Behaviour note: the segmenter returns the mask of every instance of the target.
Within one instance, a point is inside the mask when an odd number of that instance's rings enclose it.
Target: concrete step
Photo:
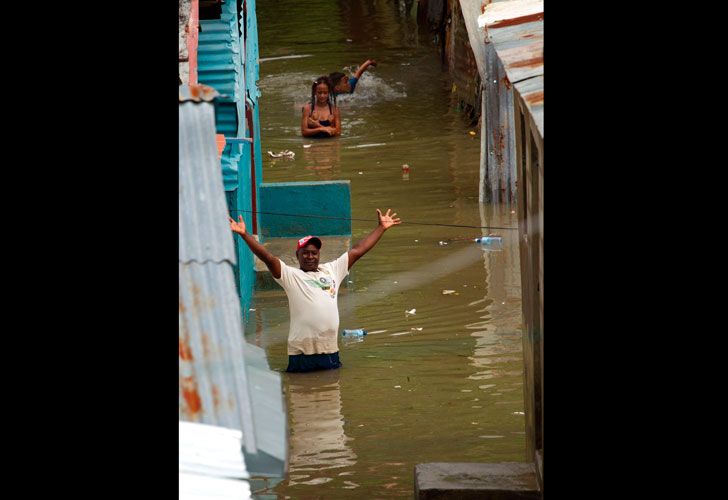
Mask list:
[[[538,500],[543,498],[538,486],[534,463],[514,462],[486,463],[418,463],[415,467],[415,498],[419,500],[445,500],[449,499],[468,500],[472,499],[487,500]]]

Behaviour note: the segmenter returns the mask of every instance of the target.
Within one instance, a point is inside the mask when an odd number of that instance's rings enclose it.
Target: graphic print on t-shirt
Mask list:
[[[324,291],[328,291],[330,296],[334,299],[336,291],[335,279],[323,276],[317,280],[311,279],[303,280],[308,284],[312,286],[317,287]]]

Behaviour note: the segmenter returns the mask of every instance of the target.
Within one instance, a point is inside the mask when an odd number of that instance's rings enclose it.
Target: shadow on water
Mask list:
[[[261,62],[260,97],[263,151],[294,150],[295,160],[263,159],[264,182],[313,181],[347,179],[351,181],[353,219],[351,232],[354,243],[376,226],[376,209],[393,208],[404,222],[386,233],[377,246],[353,267],[339,298],[340,328],[365,328],[370,332],[362,342],[340,346],[343,369],[310,374],[282,374],[289,415],[289,476],[277,485],[257,493],[260,498],[380,498],[413,496],[413,469],[416,463],[438,461],[461,462],[524,461],[525,457],[521,339],[521,295],[517,231],[497,230],[503,238],[502,251],[488,251],[469,240],[439,244],[450,239],[475,237],[491,231],[484,229],[415,225],[407,221],[452,225],[518,227],[514,207],[478,204],[480,141],[452,98],[451,83],[427,29],[417,25],[414,2],[323,1],[297,2],[257,2],[261,53]],[[369,58],[377,58],[378,66],[365,73],[353,95],[341,97],[342,137],[322,141],[300,137],[301,105],[309,98],[310,82],[315,77],[358,64]],[[265,348],[271,368],[284,372],[287,362],[288,306],[284,291],[277,289],[256,291],[246,330],[247,341]]]

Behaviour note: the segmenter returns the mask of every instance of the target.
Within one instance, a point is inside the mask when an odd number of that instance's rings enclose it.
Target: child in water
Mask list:
[[[354,91],[358,81],[369,66],[376,66],[377,65],[376,61],[372,59],[368,59],[358,68],[353,77],[349,78],[343,73],[339,72],[334,72],[329,75],[329,79],[333,86],[333,92],[334,102],[335,104],[337,95],[345,93],[352,94]]]
[[[311,96],[311,102],[306,104],[302,109],[301,133],[303,137],[332,137],[340,135],[341,131],[341,126],[339,110],[333,101],[332,86],[327,76],[322,76],[313,81]]]

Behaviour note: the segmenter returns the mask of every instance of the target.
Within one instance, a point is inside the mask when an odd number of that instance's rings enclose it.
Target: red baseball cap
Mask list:
[[[321,240],[318,237],[309,235],[299,239],[297,243],[296,250],[297,251],[308,244],[312,244],[319,249],[321,248],[322,244]]]

